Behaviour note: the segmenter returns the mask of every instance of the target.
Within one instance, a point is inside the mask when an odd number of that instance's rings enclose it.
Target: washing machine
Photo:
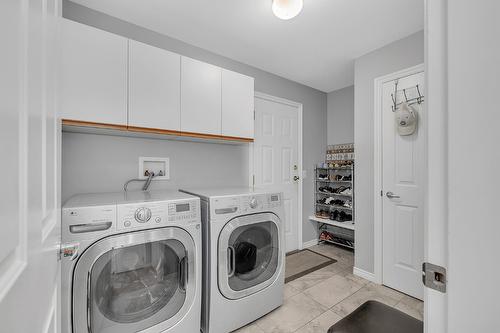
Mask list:
[[[152,191],[148,192],[128,192],[76,195],[69,199],[62,208],[62,333],[127,333],[138,332],[159,333],[200,332],[201,300],[201,243],[200,198],[175,191]]]
[[[226,333],[231,332],[261,317],[283,304],[285,243],[284,245],[284,216],[282,202],[282,193],[257,190],[249,188],[217,188],[215,189],[182,189],[181,191],[200,197],[203,234],[203,287],[202,310],[202,332],[207,333]]]

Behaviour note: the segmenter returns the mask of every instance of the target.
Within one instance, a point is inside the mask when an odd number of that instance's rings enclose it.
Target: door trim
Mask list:
[[[374,282],[382,285],[383,279],[383,207],[383,197],[381,197],[383,164],[382,157],[382,88],[385,83],[404,77],[419,73],[424,71],[424,63],[419,65],[398,71],[375,79],[374,82],[374,167],[374,255]],[[424,135],[425,146],[427,146],[425,137]]]
[[[303,219],[304,221],[303,212],[303,104],[290,100],[260,92],[255,91],[254,98],[258,98],[266,100],[291,106],[297,108],[297,117],[298,121],[297,126],[298,135],[297,158],[298,169],[297,173],[299,177],[298,183],[297,208],[297,249],[301,250],[305,247],[303,241]],[[249,186],[253,188],[254,166],[254,144],[251,142],[249,152]]]

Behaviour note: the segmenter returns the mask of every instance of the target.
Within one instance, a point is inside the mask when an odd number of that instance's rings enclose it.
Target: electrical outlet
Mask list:
[[[155,176],[153,180],[170,180],[169,163],[169,158],[151,157],[139,157],[139,168],[138,179],[144,179],[149,178],[147,174],[153,172]]]

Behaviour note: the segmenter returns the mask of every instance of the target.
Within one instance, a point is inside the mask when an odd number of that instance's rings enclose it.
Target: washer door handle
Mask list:
[[[179,285],[182,291],[186,291],[186,289],[188,278],[188,262],[187,257],[184,257],[179,263]]]
[[[228,256],[227,261],[228,259],[228,277],[230,277],[234,276],[235,270],[235,251],[234,247],[230,246],[228,246],[227,251]]]

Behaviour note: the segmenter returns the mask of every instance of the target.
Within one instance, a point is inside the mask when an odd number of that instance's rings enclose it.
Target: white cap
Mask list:
[[[412,135],[415,131],[417,126],[417,113],[414,108],[410,106],[405,102],[396,110],[396,122],[397,128],[399,135],[404,136]]]

